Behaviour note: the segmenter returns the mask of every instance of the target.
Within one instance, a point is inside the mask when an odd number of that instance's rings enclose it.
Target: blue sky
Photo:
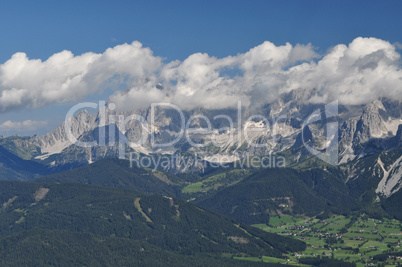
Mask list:
[[[153,51],[154,55],[164,58],[165,62],[186,59],[189,55],[200,52],[220,58],[245,52],[267,40],[278,46],[288,42],[294,45],[311,43],[318,54],[324,54],[333,46],[340,44],[348,44],[358,37],[373,37],[393,43],[402,43],[401,31],[402,27],[402,1],[232,1],[70,1],[42,1],[0,1],[0,64],[6,63],[16,52],[23,52],[31,59],[40,59],[44,61],[53,54],[66,50],[78,55],[88,52],[102,53],[108,48],[137,40]],[[22,134],[44,133],[61,123],[65,113],[73,103],[58,104],[56,100],[55,104],[49,104],[39,108],[21,108],[0,113],[0,124],[8,120],[15,122],[28,120],[49,121],[38,129],[19,131],[11,130],[2,134],[11,134],[15,132]],[[83,97],[94,101],[107,97],[108,91],[101,93],[97,92]]]

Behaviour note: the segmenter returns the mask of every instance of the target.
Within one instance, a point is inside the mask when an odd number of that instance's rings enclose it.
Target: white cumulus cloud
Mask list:
[[[143,48],[140,42],[134,42],[131,44],[123,44],[106,50],[103,54],[87,53],[75,57],[70,51],[63,51],[53,55],[45,61],[34,59],[29,59],[25,53],[16,53],[10,59],[0,66],[0,110],[1,112],[28,107],[31,108],[38,108],[55,103],[76,101],[85,96],[100,90],[106,82],[110,83],[114,80],[120,81],[127,79],[135,79],[152,74],[160,68],[161,62],[161,58],[152,56],[152,51],[148,48]]]
[[[30,59],[23,53],[16,53],[10,59],[0,66],[0,112],[25,108],[38,108],[54,103],[77,101],[82,98],[108,86],[117,88],[124,85],[127,90],[114,92],[109,101],[116,103],[117,107],[133,109],[145,107],[154,102],[169,102],[186,109],[197,107],[216,109],[236,106],[239,99],[246,105],[259,105],[272,101],[281,94],[296,89],[305,89],[317,92],[311,101],[323,103],[337,99],[343,104],[363,104],[380,97],[386,97],[400,99],[402,94],[402,72],[400,66],[400,55],[397,51],[397,45],[380,39],[358,37],[349,44],[339,44],[323,55],[318,55],[312,45],[288,44],[278,46],[268,41],[244,53],[222,58],[217,58],[204,53],[196,53],[181,61],[164,62],[162,58],[154,55],[151,49],[144,47],[137,41],[130,44],[123,44],[107,49],[103,54],[89,53],[75,56],[69,50],[55,54],[45,61]]]
[[[380,97],[386,97],[396,99],[401,99],[402,91],[402,72],[400,66],[400,55],[396,50],[395,46],[386,41],[374,38],[363,38],[359,37],[347,45],[341,44],[334,47],[324,55],[318,55],[311,44],[293,46],[288,43],[282,46],[276,46],[272,43],[265,42],[243,54],[221,58],[212,57],[206,54],[197,53],[190,56],[182,62],[176,61],[163,65],[160,72],[154,75],[144,83],[139,83],[131,87],[125,92],[118,92],[112,96],[110,100],[126,108],[146,107],[150,102],[169,102],[186,109],[197,107],[212,108],[218,108],[235,107],[240,99],[244,105],[259,105],[271,102],[281,94],[297,89],[307,89],[318,93],[309,100],[313,102],[326,103],[338,99],[341,104],[364,104]],[[157,88],[156,84],[162,84],[164,89]]]
[[[29,131],[34,131],[39,129],[47,125],[49,123],[46,121],[41,121],[27,120],[19,122],[11,121],[12,120],[8,120],[0,124],[0,130],[5,132],[12,131],[18,131],[22,130]]]

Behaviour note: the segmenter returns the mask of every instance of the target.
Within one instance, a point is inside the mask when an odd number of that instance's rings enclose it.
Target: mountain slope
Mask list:
[[[129,189],[144,193],[158,194],[161,195],[175,196],[179,190],[169,179],[159,172],[155,173],[136,167],[135,164],[130,168],[129,161],[116,159],[104,159],[89,165],[77,168],[70,171],[66,171],[38,178],[34,181],[41,182],[73,182],[111,187],[116,187]]]
[[[3,205],[0,211],[0,237],[4,240],[1,254],[15,246],[22,247],[21,240],[32,235],[36,236],[35,231],[46,228],[46,235],[54,235],[57,243],[65,233],[65,241],[77,242],[78,233],[94,235],[95,239],[105,240],[107,244],[113,242],[113,238],[133,240],[146,243],[161,250],[181,255],[207,256],[212,255],[219,256],[223,253],[235,254],[240,253],[253,256],[269,255],[279,257],[286,251],[301,251],[305,249],[305,243],[300,241],[281,237],[271,236],[269,240],[263,240],[259,238],[259,231],[250,233],[223,216],[200,208],[179,199],[167,197],[146,195],[126,190],[73,183],[24,183],[1,181],[0,186],[0,201]],[[63,244],[54,244],[54,248],[61,249]],[[276,243],[281,249],[271,246]],[[58,237],[58,231],[62,231],[62,235]],[[278,245],[284,242],[289,245]]]
[[[242,181],[219,192],[213,196],[203,200],[200,200],[199,204],[248,224],[268,222],[269,214],[284,213],[289,213],[313,215],[317,215],[325,211],[342,212],[347,213],[359,207],[359,203],[349,195],[348,189],[342,179],[341,173],[335,170],[330,170],[315,169],[304,171],[298,171],[293,169],[279,168],[274,169],[265,169],[251,175]]]
[[[368,204],[372,204],[376,203],[384,208],[388,213],[397,218],[402,218],[402,210],[397,207],[402,194],[402,148],[397,148],[356,160],[347,165],[342,166],[348,177],[347,185],[351,193],[362,202]]]
[[[308,140],[315,150],[322,150],[335,141],[339,141],[339,162],[345,163],[361,157],[377,153],[400,146],[402,142],[394,142],[398,131],[398,126],[402,124],[402,101],[387,99],[378,99],[363,106],[336,105],[336,109],[326,113],[327,105],[309,103],[310,92],[300,89],[281,95],[273,102],[260,107],[244,107],[241,111],[234,109],[210,110],[198,108],[191,110],[183,110],[182,114],[173,109],[158,107],[154,111],[155,116],[151,118],[152,111],[150,107],[143,109],[119,112],[103,107],[93,116],[84,110],[71,118],[70,129],[66,128],[65,122],[48,134],[20,140],[13,139],[9,145],[17,155],[22,153],[25,159],[35,159],[58,171],[88,164],[104,158],[124,156],[130,151],[146,154],[158,153],[163,154],[181,153],[196,154],[202,159],[213,162],[225,157],[234,162],[246,154],[250,156],[282,152],[304,144],[300,137],[303,127],[312,118],[316,118],[308,125],[310,133]],[[182,125],[190,122],[189,128],[205,128],[210,127],[212,131],[200,131],[188,135],[194,143],[206,145],[202,147],[193,147],[185,138],[175,139],[181,135]],[[75,139],[83,141],[97,141],[105,133],[105,145],[96,145],[92,147],[78,147],[69,140],[66,130],[70,130]],[[339,124],[338,140],[332,139],[336,136],[326,136],[326,126],[331,119]],[[125,142],[126,154],[120,156],[117,144],[109,144],[110,133],[114,133],[115,137]],[[118,118],[119,114],[127,118],[132,115],[141,116],[141,120],[130,120],[124,125],[109,118]],[[174,168],[168,169],[173,172],[189,171],[204,172],[201,165],[194,168],[180,169]],[[172,144],[155,148],[150,136],[154,137],[155,144]],[[296,153],[294,157],[296,163],[305,159]],[[203,119],[199,116],[209,119],[210,125]],[[214,139],[219,146],[212,144]],[[155,127],[149,127],[153,121]],[[327,113],[333,117],[326,118]]]
[[[30,160],[26,160],[19,157],[3,147],[4,146],[0,146],[0,180],[27,180],[32,179],[39,176],[44,175],[51,173],[51,171],[45,166],[39,163]]]
[[[249,263],[236,260],[226,259],[222,259],[206,255],[202,256],[182,255],[161,249],[146,242],[128,239],[129,238],[101,237],[87,233],[80,233],[63,230],[42,230],[25,231],[12,236],[0,239],[0,266],[7,266],[116,266],[201,266],[249,266]],[[278,264],[265,264],[257,262],[255,266],[283,266]]]

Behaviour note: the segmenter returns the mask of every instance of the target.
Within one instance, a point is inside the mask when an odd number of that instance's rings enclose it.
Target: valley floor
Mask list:
[[[339,215],[323,220],[315,218],[290,216],[285,215],[279,216],[271,217],[269,225],[263,224],[256,224],[255,226],[265,231],[291,237],[305,241],[308,245],[306,250],[300,253],[287,254],[289,260],[270,258],[272,257],[252,258],[246,258],[249,260],[269,262],[283,263],[287,262],[291,265],[299,265],[299,261],[303,263],[303,258],[320,256],[320,258],[326,257],[354,263],[358,266],[397,266],[402,265],[402,226],[399,220],[385,218],[381,220],[370,218],[366,216],[354,217],[347,217]]]

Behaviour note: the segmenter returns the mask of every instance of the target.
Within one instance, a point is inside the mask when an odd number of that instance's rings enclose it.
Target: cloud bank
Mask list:
[[[204,53],[193,54],[183,61],[164,62],[163,58],[154,55],[151,49],[144,47],[138,42],[120,45],[107,49],[103,54],[89,53],[76,56],[69,51],[65,51],[55,54],[45,61],[30,59],[23,53],[16,53],[10,59],[0,66],[0,112],[6,112],[14,109],[31,108],[38,108],[54,103],[71,102],[78,101],[84,97],[107,87],[117,88],[126,87],[125,91],[116,91],[109,99],[119,107],[134,109],[145,107],[154,102],[169,102],[188,109],[198,107],[214,109],[236,106],[239,99],[246,105],[257,105],[270,102],[283,93],[296,89],[311,89],[318,93],[310,101],[324,103],[337,99],[343,104],[364,104],[380,97],[401,99],[402,91],[402,71],[400,67],[400,54],[396,51],[397,45],[379,39],[358,37],[348,45],[340,44],[332,48],[325,55],[318,55],[312,45],[288,44],[277,46],[270,42],[266,42],[244,53],[223,58],[216,58]]]
[[[34,131],[39,129],[47,125],[49,123],[46,121],[38,121],[28,120],[20,122],[16,122],[9,120],[8,120],[0,124],[0,130],[6,132],[11,132],[18,131],[22,129],[26,130],[27,131]]]

